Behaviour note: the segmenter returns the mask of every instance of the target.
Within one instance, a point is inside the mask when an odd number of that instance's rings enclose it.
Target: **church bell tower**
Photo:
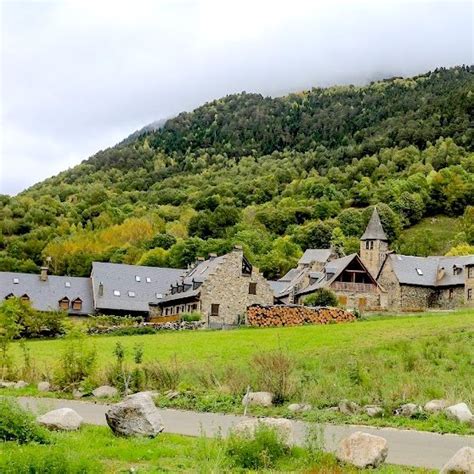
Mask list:
[[[361,259],[374,278],[376,278],[388,251],[388,240],[383,228],[377,208],[374,208],[372,215],[364,233],[360,239],[360,255]]]

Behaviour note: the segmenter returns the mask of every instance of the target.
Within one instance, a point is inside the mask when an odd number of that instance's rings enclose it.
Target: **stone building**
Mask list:
[[[470,259],[466,260],[465,269],[465,302],[466,306],[470,307],[474,307],[474,255]]]
[[[373,212],[365,231],[360,239],[360,256],[365,265],[374,277],[376,278],[389,250],[388,245],[388,239],[385,233],[376,207]]]
[[[222,256],[211,254],[207,260],[198,261],[183,277],[176,280],[161,300],[150,304],[150,313],[152,317],[157,315],[166,316],[178,315],[187,312],[197,311],[203,314],[207,326],[213,328],[231,327],[245,321],[247,307],[254,304],[268,305],[273,303],[273,292],[267,281],[256,268],[252,267],[244,255],[241,247],[237,247],[231,252]]]

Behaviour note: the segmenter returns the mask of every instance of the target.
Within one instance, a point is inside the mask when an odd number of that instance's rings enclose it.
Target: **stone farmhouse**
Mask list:
[[[168,291],[160,301],[150,303],[150,313],[152,318],[173,316],[186,312],[198,311],[204,315],[207,327],[218,328],[232,327],[245,320],[246,307],[255,304],[269,305],[273,303],[273,292],[269,284],[256,268],[251,265],[245,257],[240,246],[236,246],[232,252],[221,256],[211,254],[207,260],[201,259],[180,278],[171,284]]]

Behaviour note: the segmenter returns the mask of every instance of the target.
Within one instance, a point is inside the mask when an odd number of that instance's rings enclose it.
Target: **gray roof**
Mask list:
[[[388,240],[383,228],[377,209],[378,208],[374,208],[373,212],[365,231],[360,240],[381,240],[386,241]]]
[[[300,259],[298,263],[301,264],[310,264],[316,262],[326,263],[329,259],[332,253],[332,249],[306,249],[303,255]]]
[[[277,281],[268,281],[269,284],[273,291],[274,295],[274,296],[278,297],[279,296],[283,296],[286,294],[285,291],[288,287],[290,282],[286,281],[279,280]]]
[[[97,262],[93,262],[92,272],[91,276],[92,280],[95,305],[97,309],[138,312],[148,312],[150,303],[159,302],[166,292],[171,284],[182,276],[185,270],[178,269],[132,265]],[[99,296],[99,288],[101,282],[103,286],[103,295]],[[119,296],[113,292],[120,292]]]
[[[300,275],[300,273],[304,270],[302,270],[298,268],[295,268],[291,269],[282,277],[277,281],[284,282],[290,282]]]
[[[440,257],[436,256],[424,257],[408,256],[396,254],[389,254],[388,256],[398,280],[402,284],[437,287],[463,285],[465,276],[463,266],[473,262],[474,256],[468,256]],[[444,270],[442,277],[438,280],[438,270]],[[454,265],[458,267],[459,271],[455,272],[452,270]]]
[[[55,311],[59,309],[59,301],[65,297],[69,298],[71,302],[77,298],[81,298],[83,308],[79,311],[75,311],[70,307],[69,313],[86,315],[94,313],[92,290],[91,282],[90,278],[48,275],[46,282],[41,280],[39,274],[32,274],[8,272],[0,272],[0,299],[2,300],[11,295],[18,297],[25,295],[29,297],[31,303],[34,308],[40,311]]]

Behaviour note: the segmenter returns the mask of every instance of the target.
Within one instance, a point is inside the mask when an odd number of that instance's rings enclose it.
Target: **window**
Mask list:
[[[346,306],[347,304],[347,297],[342,295],[338,297],[338,301],[341,306]]]
[[[114,296],[121,296],[121,292],[118,290],[114,290],[113,293]]]
[[[131,297],[135,297],[136,295],[134,291],[128,291],[128,296]]]
[[[469,266],[468,269],[468,278],[474,278],[474,266]]]
[[[467,292],[467,298],[468,300],[472,300],[472,295],[473,291],[472,289],[468,289]]]
[[[135,277],[135,281],[137,282],[141,282],[141,277],[137,275]]]
[[[27,294],[23,294],[25,295],[22,295],[20,299],[25,302],[29,302],[30,300],[29,296]]]
[[[419,276],[423,276],[423,272],[420,268],[416,268],[416,271]]]
[[[211,304],[211,316],[219,316],[219,304]]]
[[[451,289],[449,289],[449,300],[452,300],[454,295],[454,291],[451,287]]]
[[[163,297],[164,296],[160,293],[156,293],[155,295],[157,299],[162,299]]]
[[[66,288],[70,288],[71,286],[71,284],[68,280],[67,282],[66,280],[65,285]]]
[[[81,311],[82,309],[82,301],[80,298],[76,298],[72,303],[72,309],[76,311]]]
[[[257,293],[257,283],[253,282],[250,282],[249,285],[249,291],[248,291],[250,295],[256,295]]]
[[[146,277],[146,283],[151,283],[151,278],[150,277]]]
[[[65,297],[59,301],[59,308],[62,310],[67,311],[69,308],[69,299],[66,297]]]
[[[367,299],[365,297],[361,297],[360,299],[359,297],[358,304],[359,308],[365,308],[367,304]]]
[[[375,242],[367,240],[369,241],[366,241],[366,249],[371,250],[374,248],[374,243]]]
[[[13,278],[13,284],[19,284],[19,278]]]

